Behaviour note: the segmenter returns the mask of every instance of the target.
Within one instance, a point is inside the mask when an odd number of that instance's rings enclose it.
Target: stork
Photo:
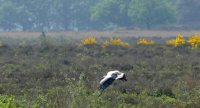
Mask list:
[[[109,71],[105,77],[104,75],[104,77],[100,82],[100,87],[99,85],[100,92],[100,96],[104,90],[116,80],[127,81],[125,74],[117,70],[113,71]]]

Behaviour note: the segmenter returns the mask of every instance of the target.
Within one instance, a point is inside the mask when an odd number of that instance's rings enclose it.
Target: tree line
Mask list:
[[[193,27],[198,27],[200,19],[199,9],[200,9],[200,0],[0,0],[0,29],[4,31],[18,30],[21,31],[46,31],[83,30],[100,30],[118,27],[136,27],[149,29],[165,25],[196,25]]]

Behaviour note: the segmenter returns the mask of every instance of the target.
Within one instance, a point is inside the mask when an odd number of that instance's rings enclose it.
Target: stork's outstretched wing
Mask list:
[[[109,86],[116,80],[128,81],[127,80],[125,74],[116,70],[117,71],[109,71],[105,77],[100,81],[100,87],[99,85],[100,92],[100,96],[104,90]]]

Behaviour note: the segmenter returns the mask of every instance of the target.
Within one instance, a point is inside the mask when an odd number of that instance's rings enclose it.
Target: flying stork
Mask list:
[[[116,80],[127,81],[125,74],[117,70],[113,71],[109,71],[106,76],[102,76],[104,77],[100,82],[100,87],[99,85],[100,92],[100,96],[104,90]]]

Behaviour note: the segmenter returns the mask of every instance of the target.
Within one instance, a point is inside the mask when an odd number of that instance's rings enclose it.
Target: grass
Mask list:
[[[200,104],[200,57],[199,59],[200,49],[193,50],[185,46],[176,47],[160,44],[166,39],[156,38],[160,43],[153,45],[138,45],[135,43],[133,38],[125,38],[130,41],[130,47],[110,46],[103,48],[99,45],[79,46],[78,44],[82,41],[72,41],[64,37],[57,37],[47,38],[42,36],[34,39],[21,39],[17,40],[12,38],[0,38],[3,44],[0,48],[0,107],[7,108],[67,108],[65,107],[74,108],[108,108],[112,107],[119,108],[166,108],[170,107],[179,108],[198,108]],[[119,70],[127,74],[128,81],[125,83],[117,81],[104,92],[102,96],[98,97],[98,84],[104,74],[111,70]],[[10,42],[14,44],[7,44]]]
[[[182,30],[113,30],[111,31],[92,31],[84,32],[86,31],[74,32],[69,31],[65,32],[45,32],[47,36],[52,37],[61,37],[59,36],[66,37],[72,39],[80,39],[88,37],[95,37],[99,38],[104,37],[139,37],[174,37],[178,34],[180,33],[183,34],[184,37],[187,37],[192,35],[196,33],[199,33],[199,30],[188,30],[190,31]],[[38,38],[41,34],[41,32],[0,32],[0,37],[4,37],[19,38]]]

